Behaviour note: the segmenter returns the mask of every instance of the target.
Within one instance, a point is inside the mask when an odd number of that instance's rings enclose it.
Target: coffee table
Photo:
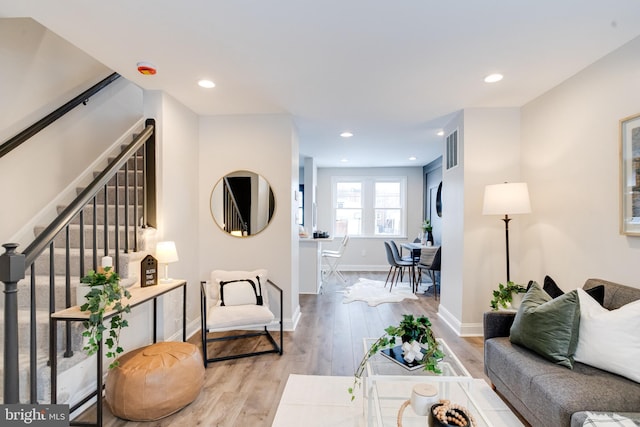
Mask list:
[[[492,425],[472,396],[473,378],[448,346],[444,340],[436,339],[445,355],[439,366],[443,374],[437,374],[421,369],[409,370],[379,353],[368,360],[365,369],[365,377],[363,382],[364,396],[367,402],[366,414],[367,426],[397,426],[397,415],[401,405],[410,398],[413,386],[420,383],[433,384],[438,390],[438,397],[463,406],[469,410],[475,419],[477,426],[491,427]],[[417,416],[409,406],[404,410],[403,427],[418,426],[426,427],[428,419],[424,416]],[[369,349],[375,338],[364,338],[364,345],[365,352]]]

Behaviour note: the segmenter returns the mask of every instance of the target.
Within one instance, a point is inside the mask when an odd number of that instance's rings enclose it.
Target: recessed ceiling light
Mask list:
[[[215,83],[213,81],[205,79],[203,79],[198,81],[198,85],[201,87],[206,88],[213,88],[215,87]]]
[[[353,136],[353,133],[348,131],[345,131],[340,134],[341,137],[345,138],[349,138]]]
[[[410,156],[409,159],[409,160],[414,161],[418,159],[414,156]]]
[[[501,81],[503,79],[503,75],[501,74],[495,73],[497,74],[491,74],[485,77],[484,80],[487,83],[493,83]]]
[[[343,158],[339,161],[343,163],[345,163],[349,161],[345,158]]]
[[[444,131],[442,130],[441,130],[437,132],[437,136],[442,136],[444,135]]]

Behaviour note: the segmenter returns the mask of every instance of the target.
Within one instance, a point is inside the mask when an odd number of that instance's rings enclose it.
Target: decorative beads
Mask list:
[[[433,408],[433,414],[436,419],[442,423],[448,425],[453,425],[461,427],[474,427],[477,425],[473,417],[463,406],[452,403],[448,400],[442,399],[439,401],[440,405]]]

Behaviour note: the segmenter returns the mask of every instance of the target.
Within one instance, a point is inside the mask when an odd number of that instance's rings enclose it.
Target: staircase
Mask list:
[[[27,265],[24,279],[17,283],[17,314],[19,403],[51,403],[51,371],[48,365],[49,355],[50,313],[82,303],[82,295],[78,299],[77,290],[80,279],[90,270],[100,266],[102,257],[108,255],[113,258],[115,270],[120,276],[125,287],[137,281],[140,262],[148,253],[144,236],[145,228],[149,223],[149,209],[154,207],[155,188],[153,184],[155,159],[148,158],[155,153],[154,126],[148,121],[145,130],[124,147],[118,156],[109,159],[109,166],[103,171],[94,171],[94,180],[87,188],[77,188],[78,197],[68,205],[57,207],[58,217],[52,224],[34,227],[35,240],[23,253]],[[80,322],[58,323],[57,342],[58,377],[83,364],[87,357],[82,350],[82,333],[84,329]],[[77,404],[78,398],[58,392],[57,403]],[[5,293],[0,293],[0,318],[5,319]],[[0,330],[0,342],[4,342],[5,331],[3,326]],[[80,380],[77,389],[90,388],[91,384],[83,386]],[[10,357],[8,349],[4,349],[4,358]],[[1,388],[0,396],[7,403]],[[4,368],[0,377],[4,383]],[[34,260],[30,266],[30,255]]]

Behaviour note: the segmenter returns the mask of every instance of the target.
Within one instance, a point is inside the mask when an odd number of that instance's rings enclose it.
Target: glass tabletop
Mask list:
[[[466,380],[470,381],[472,378],[470,374],[448,346],[444,340],[437,338],[436,340],[445,356],[438,366],[443,374],[437,374],[430,371],[426,371],[421,367],[414,369],[410,369],[399,362],[379,353],[369,359],[366,366],[366,371],[367,377],[380,376],[378,375],[391,376],[430,376],[443,378],[456,377],[462,381]],[[376,338],[363,338],[364,350],[367,351],[376,340]]]

